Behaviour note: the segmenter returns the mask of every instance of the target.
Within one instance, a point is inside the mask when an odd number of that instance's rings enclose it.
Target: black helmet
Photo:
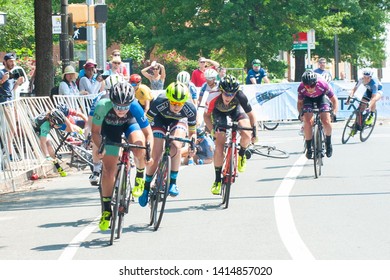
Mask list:
[[[64,103],[61,103],[57,105],[56,108],[57,109],[61,111],[65,116],[68,116],[69,114],[69,109],[68,105]]]
[[[122,82],[119,82],[114,85],[110,88],[110,99],[114,104],[129,105],[135,98],[135,93],[134,89],[131,85],[131,84],[126,81]]]
[[[302,81],[304,85],[312,86],[316,84],[317,82],[317,74],[312,70],[308,70],[304,72],[302,76]]]
[[[232,75],[226,75],[219,83],[219,89],[220,89],[226,92],[235,93],[239,88],[239,84],[236,78]]]
[[[66,119],[65,115],[60,110],[56,109],[52,109],[49,114],[49,120],[55,125],[61,125],[65,123],[65,119]]]

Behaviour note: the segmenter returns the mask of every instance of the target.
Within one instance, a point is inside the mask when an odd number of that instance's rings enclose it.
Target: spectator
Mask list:
[[[209,164],[213,162],[213,161],[215,146],[213,139],[203,129],[197,128],[196,154],[192,157],[194,158],[189,157],[188,152],[188,147],[182,147],[183,164],[189,165],[194,164],[200,165],[205,164]],[[194,163],[191,163],[191,159],[192,161]]]
[[[226,68],[222,67],[219,67],[218,71],[218,75],[216,79],[218,81],[219,81],[225,77],[226,75]]]
[[[102,76],[97,74],[96,71],[96,64],[95,64],[91,62],[87,62],[84,66],[85,72],[85,76],[80,79],[80,86],[79,84],[80,91],[87,91],[89,95],[90,94],[96,94],[103,91],[104,89],[104,82]]]
[[[97,65],[92,58],[89,58],[83,66],[83,67],[84,68],[80,69],[78,77],[78,81],[83,77],[85,76],[85,71],[84,67],[86,63],[91,62],[91,63],[95,64],[95,67],[97,67]]]
[[[84,94],[82,95],[88,94],[88,92],[84,90],[85,91],[80,92],[77,86],[76,81],[78,74],[73,67],[73,66],[69,65],[65,67],[64,72],[62,76],[62,81],[60,82],[58,91],[59,95],[77,95]]]
[[[246,84],[261,84],[262,82],[263,79],[265,83],[270,83],[270,81],[267,76],[265,69],[261,68],[261,61],[258,59],[254,59],[251,64],[252,64],[252,69],[249,70],[247,74],[246,80]]]
[[[116,49],[112,51],[111,56],[111,62],[107,64],[106,70],[111,70],[111,71],[108,75],[114,74],[118,74],[122,76],[127,81],[129,81],[130,74],[127,68],[121,59],[121,55],[120,50]],[[115,62],[120,62],[118,63],[113,63]],[[115,66],[112,64],[116,64]]]
[[[5,68],[0,71],[0,103],[7,101],[12,100],[15,98],[15,92],[20,85],[24,83],[24,78],[25,77],[21,76],[16,79],[13,76],[12,70],[14,69],[16,65],[15,61],[16,59],[14,54],[12,53],[8,53],[4,56],[4,60],[3,63],[4,67]]]
[[[196,87],[201,87],[206,81],[206,79],[204,75],[205,70],[210,68],[217,69],[220,65],[219,63],[210,59],[206,59],[205,57],[200,57],[198,60],[199,68],[194,70],[192,73],[191,77],[191,81],[195,84]],[[210,65],[206,65],[207,62]]]
[[[150,82],[150,86],[152,90],[163,90],[163,88],[166,76],[165,68],[162,64],[158,63],[155,61],[153,61],[150,66],[146,67],[145,68],[141,70],[141,72]],[[151,74],[147,71],[152,70],[153,73]]]
[[[132,74],[130,77],[130,82],[131,84],[134,88],[135,92],[135,96],[141,106],[144,110],[145,113],[149,110],[151,102],[153,99],[153,95],[150,88],[142,83],[142,79],[140,75],[136,74]]]
[[[332,76],[330,72],[324,68],[326,68],[326,62],[327,62],[325,58],[320,58],[318,61],[318,68],[314,70],[314,72],[320,75],[328,82],[330,82],[332,80]]]

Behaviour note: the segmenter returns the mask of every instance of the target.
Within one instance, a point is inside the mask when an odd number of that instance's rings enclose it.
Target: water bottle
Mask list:
[[[188,165],[194,165],[194,161],[193,158],[189,158],[188,161]]]
[[[198,165],[202,165],[204,163],[202,159],[198,159]]]

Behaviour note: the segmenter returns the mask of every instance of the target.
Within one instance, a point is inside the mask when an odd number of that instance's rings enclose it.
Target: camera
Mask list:
[[[103,74],[104,72],[104,70],[102,69],[97,69],[96,73],[97,73],[98,76]]]
[[[9,79],[14,79],[17,80],[20,76],[21,78],[21,74],[18,72],[14,72],[16,73],[9,72]]]

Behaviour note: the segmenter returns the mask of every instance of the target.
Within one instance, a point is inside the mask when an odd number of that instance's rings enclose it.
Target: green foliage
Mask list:
[[[137,36],[135,39],[134,37],[134,43],[126,44],[122,44],[121,47],[121,56],[124,58],[132,58],[134,64],[139,66],[144,58],[145,52],[145,48]]]

